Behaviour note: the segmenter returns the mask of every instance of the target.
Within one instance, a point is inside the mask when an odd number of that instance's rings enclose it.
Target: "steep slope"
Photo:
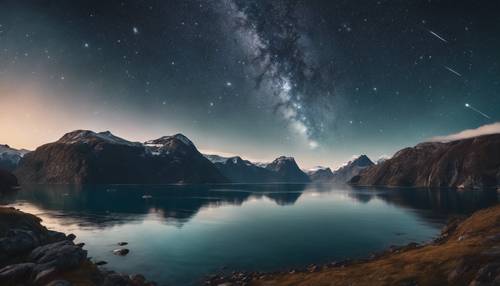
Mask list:
[[[334,173],[332,172],[330,168],[324,167],[317,167],[307,171],[307,174],[312,182],[328,182],[332,181],[334,177]]]
[[[17,179],[14,175],[7,171],[3,170],[0,169],[0,193],[7,191],[18,185],[18,183]]]
[[[215,163],[216,167],[220,170],[222,174],[226,176],[231,182],[238,183],[260,183],[273,182],[278,180],[276,173],[270,170],[255,165],[247,160],[243,160],[241,157],[237,156],[236,157],[228,158],[224,161]]]
[[[471,188],[496,187],[500,185],[500,134],[492,134],[444,143],[436,142],[421,143],[412,148],[406,148],[399,151],[390,159],[368,169],[352,179],[351,183],[361,185],[403,186],[424,187],[448,187]]]
[[[349,162],[345,165],[333,172],[333,176],[331,182],[334,183],[343,184],[348,183],[350,179],[357,175],[362,171],[367,168],[374,165],[374,164],[366,155],[362,155]]]
[[[201,155],[187,138],[179,136],[164,137],[150,141],[146,145],[136,142],[131,142],[115,136],[109,132],[96,133],[88,130],[78,130],[66,134],[60,139],[53,143],[46,144],[27,154],[21,161],[15,173],[21,183],[81,184],[137,184],[160,183],[191,183],[224,182],[224,178],[210,162]]]
[[[172,177],[175,182],[186,183],[223,183],[228,181],[214,165],[198,151],[194,144],[185,136],[181,134],[177,134],[173,136],[166,136],[153,140],[148,141],[144,143],[148,150],[153,156],[151,171],[154,177],[163,178]]]
[[[278,182],[288,182],[301,183],[310,182],[309,178],[298,166],[295,161],[293,157],[289,157],[281,156],[276,159],[265,167],[266,169],[274,172],[276,176]]]
[[[0,169],[6,170],[9,171],[13,171],[17,166],[19,162],[24,155],[30,151],[23,149],[19,150],[12,148],[8,145],[4,145],[0,144]]]

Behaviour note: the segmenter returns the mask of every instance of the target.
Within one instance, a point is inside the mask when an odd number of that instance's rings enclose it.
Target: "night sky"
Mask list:
[[[0,0],[0,143],[29,148],[58,139],[63,133],[76,129],[108,130],[127,139],[141,141],[180,132],[191,138],[202,152],[239,155],[254,160],[270,160],[280,155],[294,156],[303,168],[318,165],[337,166],[354,155],[367,154],[374,160],[435,136],[444,135],[495,122],[500,118],[500,22],[498,1],[356,1],[352,0],[296,1],[191,0],[167,1],[16,1]]]

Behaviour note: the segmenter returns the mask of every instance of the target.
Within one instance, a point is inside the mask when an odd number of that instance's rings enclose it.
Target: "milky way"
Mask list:
[[[226,0],[213,5],[219,11],[224,24],[228,24],[233,31],[237,41],[246,54],[256,87],[257,95],[267,97],[268,101],[273,107],[274,112],[286,120],[292,130],[306,139],[310,148],[317,148],[323,132],[329,129],[334,117],[331,106],[333,102],[334,76],[332,72],[333,68],[331,64],[319,64],[316,57],[313,46],[306,34],[301,31],[300,18],[303,7],[299,6],[299,1],[291,1],[255,2]]]
[[[184,133],[203,151],[222,152],[254,159],[269,161],[281,155],[294,156],[302,166],[338,166],[355,155],[366,154],[374,159],[435,136],[453,133],[491,123],[500,119],[500,26],[496,1],[485,1],[479,5],[474,1],[435,0],[431,1],[305,0],[144,0],[38,0],[34,1],[2,0],[0,6],[0,143],[19,148],[32,148],[57,139],[64,133],[75,129],[110,130],[116,135],[139,141],[177,133]],[[487,117],[464,107],[465,102],[484,113]]]

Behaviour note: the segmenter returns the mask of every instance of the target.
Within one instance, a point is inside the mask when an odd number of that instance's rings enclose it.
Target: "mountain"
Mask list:
[[[365,155],[362,155],[349,162],[345,165],[341,167],[333,172],[333,176],[331,182],[333,183],[344,184],[349,182],[353,177],[357,175],[363,170],[375,164]]]
[[[243,160],[241,157],[237,156],[235,157],[227,158],[223,161],[217,161],[213,164],[221,171],[221,173],[225,176],[232,182],[237,183],[259,183],[274,182],[278,180],[278,177],[276,173],[272,171],[265,168],[260,167],[247,160]]]
[[[180,134],[162,137],[158,139],[149,141],[144,144],[137,142],[131,142],[116,136],[108,131],[98,133],[87,130],[77,130],[66,134],[56,142],[46,144],[25,155],[14,172],[21,183],[79,184],[139,184],[184,183],[218,183],[227,181],[214,165],[200,154],[192,142],[184,136]]]
[[[283,156],[278,158],[271,163],[252,162],[245,160],[238,156],[230,157],[225,157],[217,155],[207,155],[203,155],[210,160],[221,172],[226,177],[233,183],[287,183],[308,182],[309,180],[306,174],[299,169],[293,158]]]
[[[299,183],[310,182],[308,175],[301,170],[296,163],[293,157],[288,157],[282,156],[277,158],[266,166],[265,169],[269,170],[275,173],[277,183],[278,182],[290,182]]]
[[[189,183],[223,183],[228,182],[227,178],[206,158],[200,153],[192,142],[185,136],[181,134],[177,134],[172,136],[166,136],[143,143],[156,160],[151,172],[155,173],[157,177],[161,178],[166,177],[174,177],[176,182]]]
[[[307,174],[312,182],[329,182],[333,179],[334,175],[330,168],[326,167],[321,167],[319,166],[314,168],[307,171]]]
[[[203,154],[208,160],[215,164],[216,163],[223,163],[227,161],[229,159],[233,157],[224,157],[219,155],[211,154]]]
[[[12,188],[18,185],[18,183],[17,179],[14,175],[7,171],[3,170],[0,169],[0,193],[3,193],[1,192],[9,190]]]
[[[428,142],[419,144],[412,148],[406,148],[399,151],[391,158],[378,165],[371,167],[352,179],[350,183],[360,185],[406,186],[421,187],[447,187],[470,188],[495,187],[500,186],[500,134],[493,134],[447,142]]]
[[[9,171],[13,171],[17,166],[19,162],[24,155],[30,151],[23,149],[19,150],[12,148],[8,145],[4,145],[0,144],[0,169],[6,170]]]

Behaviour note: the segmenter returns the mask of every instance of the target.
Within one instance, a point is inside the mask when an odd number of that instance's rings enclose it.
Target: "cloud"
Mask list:
[[[434,142],[446,142],[458,140],[475,137],[483,135],[491,134],[500,133],[500,121],[495,123],[489,124],[481,126],[475,129],[468,129],[457,133],[444,136],[439,136],[431,138],[429,141]]]

